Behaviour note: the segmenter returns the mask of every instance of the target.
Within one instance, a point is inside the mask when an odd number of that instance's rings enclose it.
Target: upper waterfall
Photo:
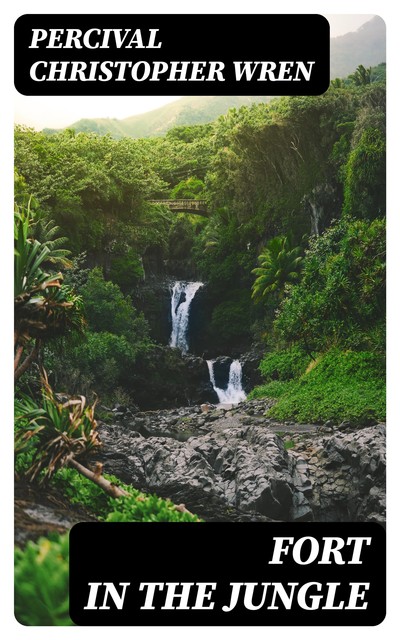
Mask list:
[[[171,306],[172,328],[170,340],[170,346],[179,348],[183,353],[187,353],[189,349],[188,338],[189,316],[190,305],[197,291],[204,284],[201,282],[196,282],[176,281],[172,289],[171,300]]]

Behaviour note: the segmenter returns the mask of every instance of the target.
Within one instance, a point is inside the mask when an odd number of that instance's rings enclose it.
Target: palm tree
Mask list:
[[[330,86],[333,88],[344,88],[344,84],[343,79],[337,77],[336,79],[331,80]]]
[[[291,248],[288,238],[284,236],[277,236],[269,241],[265,248],[259,256],[258,261],[260,266],[252,270],[257,277],[252,287],[252,297],[258,302],[270,294],[276,294],[278,299],[282,297],[285,284],[294,282],[298,279],[302,261],[299,247]]]
[[[60,236],[61,228],[51,220],[47,219],[42,215],[35,214],[33,224],[31,224],[30,231],[32,237],[40,243],[43,247],[47,247],[50,252],[46,260],[53,265],[57,265],[61,267],[68,268],[72,266],[72,262],[67,257],[71,252],[64,248],[66,243],[68,242],[68,237]]]
[[[356,86],[364,86],[371,83],[372,77],[372,71],[371,67],[367,68],[366,69],[363,65],[359,65],[354,73],[348,77],[353,81]]]
[[[48,265],[66,265],[66,251],[58,246],[52,245],[53,239],[42,242],[32,237],[31,229],[34,224],[34,215],[31,210],[29,201],[27,208],[16,207],[14,215],[14,237],[15,241],[14,260],[14,307],[15,313],[14,344],[15,348],[14,371],[15,380],[19,379],[37,357],[43,340],[74,330],[83,328],[82,301],[70,288],[63,285],[63,277],[61,273],[49,273]]]

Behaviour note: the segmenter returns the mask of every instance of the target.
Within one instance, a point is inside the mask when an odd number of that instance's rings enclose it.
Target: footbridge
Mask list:
[[[169,199],[158,199],[156,200],[148,200],[152,204],[163,205],[168,207],[171,211],[189,213],[206,217],[208,217],[208,212],[206,200],[184,199],[175,200]]]

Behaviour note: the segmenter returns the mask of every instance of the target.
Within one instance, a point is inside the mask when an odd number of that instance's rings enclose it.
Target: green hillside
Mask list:
[[[157,136],[162,135],[173,126],[181,125],[202,124],[212,121],[233,107],[247,106],[254,102],[267,102],[272,98],[264,96],[200,96],[196,97],[188,96],[143,114],[138,114],[121,120],[104,118],[82,119],[69,126],[77,132],[93,132],[103,135],[108,133],[117,139],[126,136],[135,138]],[[45,133],[55,133],[54,130],[44,129]]]

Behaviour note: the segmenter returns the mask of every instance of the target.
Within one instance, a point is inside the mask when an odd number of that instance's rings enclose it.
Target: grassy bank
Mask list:
[[[282,420],[292,419],[301,422],[321,423],[331,419],[337,422],[348,420],[362,424],[366,424],[372,420],[385,420],[385,365],[382,357],[369,352],[344,351],[333,349],[318,357],[315,361],[303,359],[303,370],[299,373],[299,358],[292,358],[295,365],[291,370],[288,364],[288,351],[266,355],[260,368],[264,374],[266,384],[256,387],[250,394],[250,398],[268,397],[277,399],[276,403],[269,412],[269,416]],[[274,367],[268,367],[273,361]]]

